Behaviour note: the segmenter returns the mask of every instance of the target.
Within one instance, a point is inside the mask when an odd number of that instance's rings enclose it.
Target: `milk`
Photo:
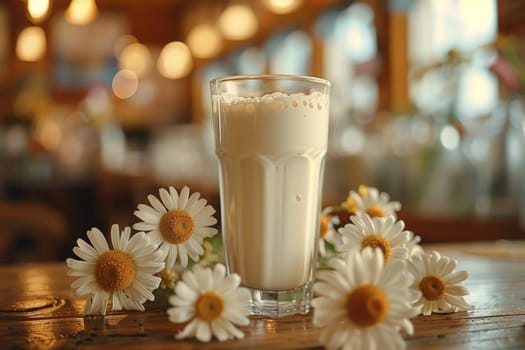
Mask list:
[[[309,95],[299,94],[289,95],[277,92],[258,97],[216,97],[214,115],[216,138],[216,151],[220,165],[221,212],[223,236],[229,270],[240,275],[243,285],[252,289],[278,291],[294,289],[303,286],[311,280],[316,261],[322,182],[328,135],[328,96],[315,92]]]

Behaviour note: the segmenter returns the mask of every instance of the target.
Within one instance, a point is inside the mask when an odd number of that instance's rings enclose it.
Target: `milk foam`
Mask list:
[[[328,98],[320,93],[287,95],[282,93],[273,93],[258,97],[244,97],[222,96],[215,113],[217,151],[221,169],[220,176],[223,237],[230,269],[240,275],[244,285],[255,289],[272,290],[286,290],[300,287],[311,280],[318,236],[321,188],[328,133]]]

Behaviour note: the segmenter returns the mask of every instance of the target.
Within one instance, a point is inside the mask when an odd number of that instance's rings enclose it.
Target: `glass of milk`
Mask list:
[[[314,273],[317,259],[317,245],[319,234],[323,175],[328,136],[329,114],[329,82],[319,78],[289,75],[262,75],[258,76],[231,76],[211,80],[212,110],[216,152],[219,162],[219,172],[222,236],[225,249],[225,260],[229,272],[239,274],[243,285],[251,290],[250,310],[252,315],[276,317],[309,313]]]

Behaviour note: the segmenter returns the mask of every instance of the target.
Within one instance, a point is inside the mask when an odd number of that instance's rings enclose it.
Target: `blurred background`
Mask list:
[[[234,74],[284,73],[321,76],[332,81],[330,141],[324,188],[324,205],[337,204],[361,184],[377,187],[404,205],[399,217],[426,242],[454,240],[524,238],[525,224],[525,1],[511,0],[165,0],[1,0],[0,5],[0,262],[62,259],[70,254],[75,241],[94,225],[107,233],[111,224],[133,225],[133,210],[161,186],[190,186],[219,210],[217,170],[210,121],[209,79]]]

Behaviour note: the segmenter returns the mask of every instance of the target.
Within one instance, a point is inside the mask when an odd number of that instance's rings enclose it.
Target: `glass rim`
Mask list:
[[[245,81],[253,80],[254,81],[261,81],[265,80],[269,81],[274,80],[281,80],[298,81],[321,84],[330,87],[331,83],[329,80],[317,77],[305,75],[281,74],[263,74],[259,75],[237,75],[225,76],[214,78],[210,80],[210,85],[216,86],[224,82]]]

